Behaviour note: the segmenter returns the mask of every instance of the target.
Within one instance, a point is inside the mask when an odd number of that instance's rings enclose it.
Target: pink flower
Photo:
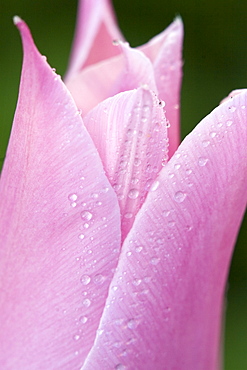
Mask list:
[[[0,369],[81,369],[85,370],[112,369],[216,369],[220,363],[219,352],[224,290],[233,247],[246,204],[247,92],[243,91],[224,102],[198,124],[179,146],[179,93],[181,74],[182,23],[177,18],[169,28],[138,50],[131,49],[124,41],[111,42],[122,39],[109,0],[84,0],[81,4],[74,48],[65,86],[36,48],[26,24],[16,16],[15,20],[23,41],[24,57],[19,96],[12,132],[0,183],[0,329]]]

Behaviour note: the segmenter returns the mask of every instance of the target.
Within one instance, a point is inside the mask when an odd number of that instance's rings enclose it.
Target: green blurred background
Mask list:
[[[183,80],[181,112],[182,126],[182,137],[189,133],[197,123],[215,107],[232,90],[238,88],[247,88],[247,0],[154,0],[115,0],[114,3],[120,26],[126,38],[133,47],[146,42],[153,36],[169,25],[176,15],[181,15],[185,29],[184,52],[184,76]],[[12,22],[12,17],[17,14],[24,19],[30,27],[37,46],[42,54],[46,55],[51,66],[56,68],[57,72],[62,75],[65,73],[74,32],[77,6],[77,0],[1,0],[0,7],[0,58],[1,62],[0,77],[0,150],[1,165],[6,148],[16,103],[22,62],[22,49],[19,35]],[[230,273],[227,295],[226,310],[224,369],[230,370],[247,370],[247,235],[246,230],[247,218],[245,218],[235,251]]]

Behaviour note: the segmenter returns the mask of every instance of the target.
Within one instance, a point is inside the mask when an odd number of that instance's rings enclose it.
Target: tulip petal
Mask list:
[[[78,107],[82,112],[83,117],[86,114],[99,103],[106,99],[119,93],[137,88],[143,85],[147,85],[150,90],[157,92],[157,87],[156,87],[153,67],[149,59],[140,51],[129,47],[127,43],[118,42],[114,45],[119,45],[118,49],[122,50],[122,54],[116,57],[89,67],[82,71],[71,79],[68,80],[66,84],[72,95]]]
[[[124,39],[118,27],[110,0],[81,0],[79,3],[78,16],[75,37],[70,64],[66,79],[70,78],[87,66],[119,54],[119,49],[115,48],[113,44],[113,40],[122,40]]]
[[[218,368],[218,360],[222,311],[225,285],[233,247],[246,204],[247,192],[246,182],[247,178],[247,93],[243,92],[220,106],[204,119],[182,143],[178,150],[161,172],[158,178],[160,185],[155,192],[149,194],[143,206],[137,215],[135,222],[123,245],[118,267],[113,279],[95,342],[82,370],[96,370],[99,362],[104,369],[185,369],[214,370]]]
[[[167,129],[162,104],[152,92],[145,88],[139,88],[139,89],[121,93],[104,101],[91,111],[84,118],[85,125],[99,153],[103,163],[106,174],[118,197],[122,219],[122,240],[124,240],[132,225],[136,214],[145,200],[148,191],[153,191],[155,187],[154,181],[158,173],[166,162],[167,156]]]
[[[169,142],[169,158],[173,155],[180,142],[180,118],[179,116],[180,92],[182,73],[182,58],[183,26],[181,19],[177,18],[168,28],[145,45],[139,48],[152,61],[154,69],[155,79],[160,99],[162,99],[166,104],[165,108],[167,120],[170,122],[170,128],[168,132]]]
[[[84,126],[75,104],[62,81],[52,70],[36,49],[26,24],[16,16],[14,20],[21,33],[24,50],[24,57],[19,98],[10,141],[0,183],[0,212],[1,216],[0,233],[0,315],[1,319],[0,342],[0,369],[72,369],[79,368],[92,345],[104,306],[110,282],[118,259],[120,247],[120,214],[117,198],[106,177],[99,156],[91,139]]]

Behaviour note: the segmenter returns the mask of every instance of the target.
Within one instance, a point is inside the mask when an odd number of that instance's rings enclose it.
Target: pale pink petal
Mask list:
[[[84,117],[84,121],[88,131],[97,148],[103,163],[106,174],[118,197],[122,219],[122,241],[125,238],[133,223],[136,214],[145,200],[148,191],[153,191],[157,185],[154,181],[162,167],[166,163],[167,157],[167,129],[162,104],[152,92],[145,88],[139,88],[139,89],[121,93],[101,103]]]
[[[77,25],[76,28],[75,39],[72,51],[72,55],[66,79],[67,80],[87,66],[119,54],[119,49],[115,48],[113,44],[113,40],[122,40],[123,38],[117,24],[110,0],[80,0],[79,4]]]
[[[227,97],[223,99],[220,103],[221,104],[225,102],[226,102],[231,99],[235,96],[245,91],[246,90],[247,92],[247,89],[236,89],[238,90],[233,90]]]
[[[120,46],[124,55],[125,66],[121,74],[118,88],[119,92],[131,90],[139,87],[145,85],[151,90],[157,93],[157,88],[155,82],[155,78],[153,66],[150,60],[146,57],[144,53],[136,49],[131,48],[127,43],[119,42],[119,46]]]
[[[120,213],[116,196],[106,177],[97,151],[79,116],[76,106],[62,81],[52,70],[34,46],[30,33],[25,23],[16,16],[15,21],[22,35],[24,50],[24,58],[19,97],[10,141],[0,183],[0,212],[1,216],[0,231],[0,318],[0,369],[79,369],[93,342],[105,302],[110,281],[117,262],[120,248]]]
[[[115,48],[120,49],[123,53],[117,57],[107,60],[84,69],[79,74],[68,80],[66,84],[72,95],[78,107],[81,111],[83,116],[87,113],[99,103],[108,98],[115,95],[120,92],[134,89],[144,85],[147,85],[150,90],[157,92],[157,87],[156,87],[153,67],[149,59],[141,52],[129,47],[127,43],[117,42],[118,48],[115,42]]]
[[[94,345],[82,370],[96,370],[99,362],[102,369],[179,369],[218,370],[222,313],[225,285],[234,244],[246,204],[247,196],[247,93],[245,92],[217,108],[198,125],[195,129],[183,142],[176,153],[162,170],[158,178],[160,185],[155,192],[150,193],[137,216],[134,224],[123,245],[118,267],[110,288],[109,294]]]
[[[183,25],[181,19],[177,18],[166,30],[159,35],[155,37],[148,43],[140,48],[150,59],[152,61],[154,69],[155,79],[160,99],[162,99],[166,104],[165,108],[167,120],[170,122],[170,129],[168,130],[169,144],[169,157],[171,157],[177,148],[180,142],[180,92],[182,73],[182,55],[183,29]]]

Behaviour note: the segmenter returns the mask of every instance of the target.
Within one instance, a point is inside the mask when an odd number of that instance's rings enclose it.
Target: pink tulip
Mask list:
[[[36,49],[27,25],[17,16],[15,22],[21,34],[24,51],[24,57],[19,96],[12,132],[0,183],[0,321],[0,368],[4,370],[21,369],[61,369],[72,370],[143,369],[212,370],[220,367],[220,343],[224,290],[234,244],[245,208],[247,196],[246,178],[247,172],[247,91],[242,91],[227,100],[201,121],[179,146],[179,95],[181,72],[182,22],[177,18],[168,29],[137,50],[131,48],[123,41],[111,42],[122,39],[109,0],[85,0],[81,3],[73,53],[65,85]]]

